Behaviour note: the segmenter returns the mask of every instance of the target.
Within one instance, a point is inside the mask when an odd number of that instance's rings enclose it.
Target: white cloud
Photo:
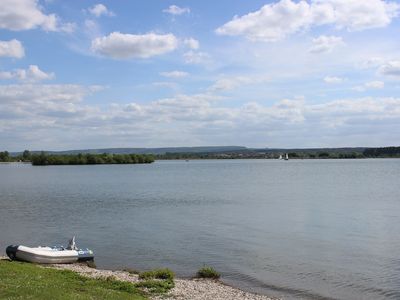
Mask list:
[[[290,0],[283,0],[276,3],[268,4],[264,5],[260,10],[248,14],[241,17],[235,16],[234,19],[220,27],[216,31],[217,34],[234,36],[238,35],[242,35],[253,41],[277,41],[310,25],[311,19],[312,18],[309,4],[304,1],[297,3],[293,2]]]
[[[46,31],[60,31],[71,32],[75,26],[71,23],[61,23],[57,15],[53,14],[44,14],[37,0],[1,0],[0,19],[0,29],[7,29],[16,31],[33,29],[39,27]]]
[[[324,7],[330,5],[330,13],[333,13],[333,21],[336,27],[340,29],[345,28],[351,31],[355,31],[367,29],[384,27],[390,24],[393,18],[398,16],[400,5],[394,1],[378,0],[316,0],[314,6],[319,6]],[[326,23],[326,21],[322,21],[322,23]]]
[[[236,78],[226,78],[218,79],[210,88],[211,90],[216,91],[225,91],[232,90],[237,87],[241,85],[241,84],[245,84],[249,82],[249,78],[243,77],[238,77]]]
[[[176,5],[172,5],[165,9],[164,8],[163,12],[168,13],[174,15],[179,15],[186,14],[190,13],[190,9],[186,7],[184,8],[182,8]]]
[[[351,89],[358,92],[364,92],[366,89],[364,85],[357,85],[359,86],[355,86]]]
[[[199,41],[193,38],[188,38],[183,41],[184,44],[191,49],[195,50],[199,48],[200,46]]]
[[[364,92],[369,89],[383,89],[385,85],[384,82],[380,81],[370,81],[372,82],[367,82],[362,85],[357,86],[353,87],[353,90],[360,92]]]
[[[245,85],[265,83],[270,79],[266,77],[255,76],[249,77],[251,76],[232,76],[230,77],[223,77],[218,79],[209,89],[209,90],[217,92],[224,91],[229,91],[240,87]]]
[[[384,75],[395,77],[400,77],[400,60],[393,60],[387,62],[380,67],[379,72]]]
[[[334,84],[342,83],[343,82],[343,78],[332,76],[327,76],[323,79],[325,83]]]
[[[181,78],[186,77],[190,74],[189,73],[181,71],[171,71],[169,72],[160,72],[160,75],[168,78]]]
[[[398,14],[400,7],[398,3],[381,0],[315,0],[309,3],[303,0],[298,2],[290,0],[282,0],[278,2],[265,5],[259,10],[240,17],[236,16],[230,21],[216,29],[216,33],[221,35],[238,36],[243,36],[252,41],[263,41],[272,42],[280,40],[291,34],[308,29],[313,26],[326,25],[330,24],[339,29],[347,29],[351,31],[383,27],[387,26]]]
[[[54,78],[54,73],[47,73],[39,69],[40,68],[36,65],[30,65],[28,69],[17,69],[13,71],[6,71],[0,72],[0,79],[5,79],[9,80],[14,79],[25,82],[36,82],[44,80],[49,80]]]
[[[96,4],[88,9],[89,12],[93,15],[97,17],[99,17],[103,15],[106,16],[115,16],[115,15],[112,11],[108,10],[108,9],[105,5],[100,3],[101,4]]]
[[[60,31],[68,33],[72,33],[76,30],[77,26],[76,23],[68,22],[70,23],[66,23],[60,24],[58,28],[57,27],[57,31]]]
[[[208,53],[203,52],[191,51],[193,50],[186,52],[183,56],[186,63],[191,64],[202,64],[207,63],[210,61],[210,57]]]
[[[35,104],[42,104],[52,102],[56,102],[77,103],[82,101],[85,96],[89,95],[93,92],[98,90],[98,86],[91,86],[87,87],[79,85],[67,84],[14,84],[10,85],[0,85],[0,102],[18,104],[26,103],[28,105]],[[29,108],[33,110],[33,107]]]
[[[92,51],[105,56],[117,59],[142,58],[146,58],[167,53],[176,49],[178,45],[178,39],[172,34],[166,34],[162,35],[153,33],[143,34],[144,35],[123,34],[119,32],[114,32],[106,36],[100,37],[93,40],[91,47]]]
[[[84,25],[83,28],[84,34],[92,39],[93,39],[102,35],[100,27],[97,21],[89,19],[86,19],[83,24]]]
[[[266,144],[271,147],[287,146],[294,147],[346,145],[353,146],[391,143],[399,138],[400,98],[375,98],[371,97],[333,100],[323,103],[308,102],[302,98],[281,100],[267,105],[255,102],[248,102],[238,106],[224,106],[219,97],[211,93],[188,95],[178,95],[145,103],[113,104],[103,107],[85,103],[85,98],[100,88],[75,85],[56,85],[24,84],[22,85],[0,85],[0,115],[5,117],[0,118],[0,138],[4,143],[18,147],[62,148],[107,145],[115,147],[126,145],[134,139],[137,146],[178,145],[238,143],[248,145]],[[12,130],[13,139],[6,140]]]
[[[177,89],[177,84],[174,82],[153,82],[152,85],[158,87],[162,87],[172,89]]]
[[[313,44],[309,51],[313,53],[323,53],[330,52],[335,48],[339,46],[344,45],[344,43],[341,37],[335,36],[328,36],[322,35],[318,37],[313,39],[312,42]]]
[[[367,88],[374,89],[383,89],[384,87],[384,82],[382,81],[373,81],[365,83],[365,87]]]
[[[359,64],[359,67],[362,69],[366,69],[375,68],[379,66],[384,62],[383,58],[379,57],[372,57],[368,59],[367,59]]]
[[[0,115],[5,116],[0,119],[0,134],[3,140],[9,136],[8,133],[13,132],[13,141],[21,139],[21,144],[34,142],[35,139],[42,137],[41,142],[36,145],[41,148],[48,140],[57,141],[54,146],[64,141],[69,132],[75,132],[74,139],[80,139],[78,131],[84,132],[86,126],[91,126],[90,120],[86,118],[90,115],[94,116],[98,110],[96,107],[87,106],[81,103],[84,97],[91,94],[98,88],[87,87],[76,85],[52,85],[30,84],[16,84],[12,85],[0,85]],[[85,127],[84,122],[88,122]]]
[[[0,57],[6,57],[21,58],[25,56],[25,53],[24,48],[21,42],[15,39],[8,41],[0,41]]]

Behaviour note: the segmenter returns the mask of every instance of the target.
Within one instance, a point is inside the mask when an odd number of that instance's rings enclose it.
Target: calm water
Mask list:
[[[377,160],[293,160],[289,161],[255,160],[183,161],[157,162],[150,165],[68,166],[35,167],[21,164],[0,164],[0,249],[13,242],[30,245],[47,244],[65,244],[67,239],[76,234],[78,245],[95,249],[97,266],[107,268],[131,267],[141,269],[169,266],[181,276],[191,276],[204,264],[210,265],[221,271],[226,282],[251,291],[288,298],[325,299],[400,299],[400,160],[393,159]]]

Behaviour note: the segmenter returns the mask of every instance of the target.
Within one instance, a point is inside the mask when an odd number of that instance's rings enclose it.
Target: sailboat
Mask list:
[[[289,160],[288,153],[286,153],[285,156],[284,160]]]
[[[283,158],[281,154],[279,157],[279,160],[282,160]]]

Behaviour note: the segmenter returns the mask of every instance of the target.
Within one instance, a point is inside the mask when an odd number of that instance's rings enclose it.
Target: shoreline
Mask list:
[[[151,296],[150,299],[155,300],[160,300],[166,298],[180,300],[229,300],[233,299],[242,300],[275,300],[280,299],[264,295],[242,291],[238,288],[229,285],[218,280],[206,279],[198,279],[196,278],[190,279],[174,278],[175,287],[173,288],[165,294]],[[84,263],[76,263],[72,264],[60,264],[38,265],[39,267],[56,269],[61,270],[70,270],[88,278],[101,279],[112,277],[120,281],[135,283],[139,282],[139,276],[122,270],[110,270],[93,268]],[[0,256],[0,260],[9,260],[8,257]]]
[[[206,279],[196,279],[198,278],[188,279],[176,278],[174,281],[176,286],[164,295],[154,296],[150,298],[155,300],[167,298],[181,300],[230,300],[234,299],[241,300],[276,300],[279,298],[274,298],[264,295],[242,291],[238,288],[229,285],[218,280]],[[81,275],[92,278],[105,278],[112,276],[118,280],[130,282],[134,283],[139,281],[138,275],[129,273],[128,271],[118,270],[109,270],[93,268],[90,267],[85,264],[75,263],[77,264],[57,264],[46,266],[47,267],[65,270],[70,270],[76,272]]]

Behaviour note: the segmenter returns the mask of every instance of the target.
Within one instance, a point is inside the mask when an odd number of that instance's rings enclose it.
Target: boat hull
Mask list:
[[[89,261],[94,259],[93,251],[89,250],[69,250],[60,248],[40,247],[35,247],[35,248],[18,245],[16,246],[12,245],[6,248],[6,252],[10,259],[15,260],[37,263],[44,264],[60,264],[73,263],[81,261]]]

